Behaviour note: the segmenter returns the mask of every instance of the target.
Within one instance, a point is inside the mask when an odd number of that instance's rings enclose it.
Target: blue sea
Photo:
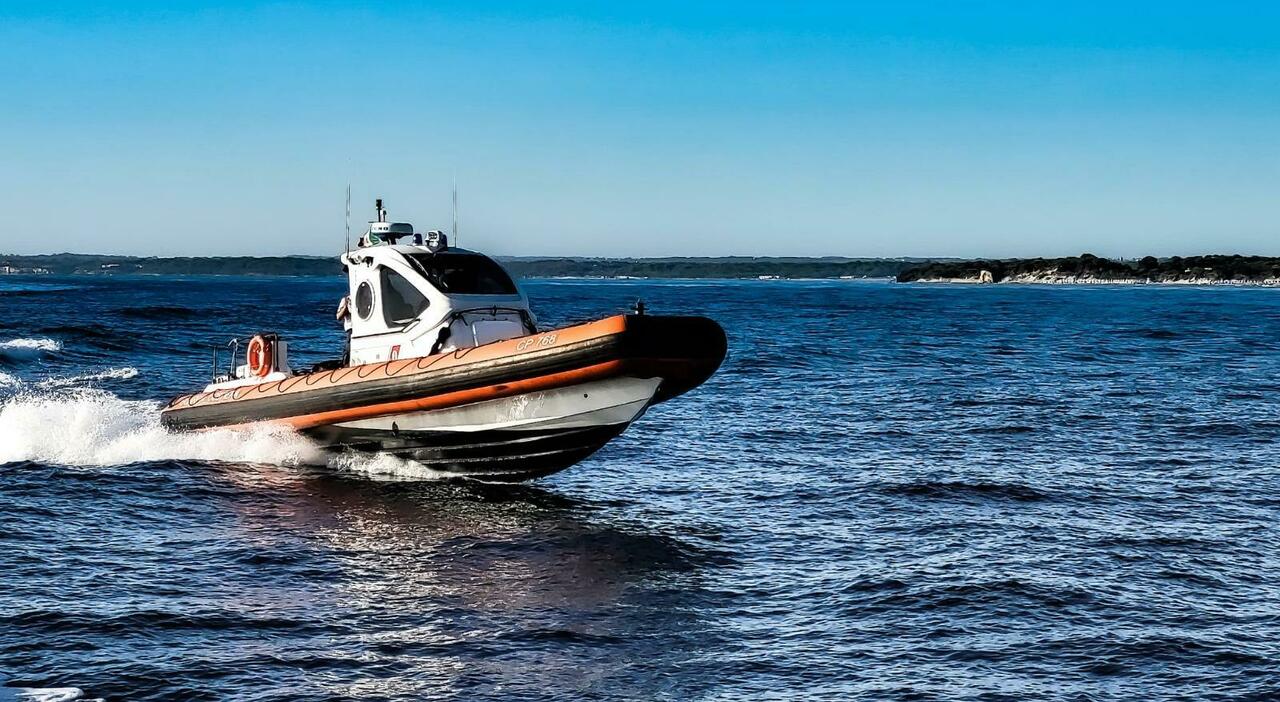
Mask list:
[[[406,462],[320,455],[302,438],[281,433],[174,435],[161,430],[155,412],[170,397],[208,382],[213,345],[264,330],[285,335],[297,366],[340,355],[341,333],[332,316],[344,285],[340,279],[8,277],[0,286],[0,699],[183,700],[1029,700],[1276,699],[1280,688],[1280,290],[1241,288],[903,285],[872,281],[527,281],[537,314],[547,328],[618,313],[643,298],[652,314],[708,314],[727,329],[731,352],[720,372],[694,393],[655,408],[602,452],[561,474],[519,486],[436,480]]]

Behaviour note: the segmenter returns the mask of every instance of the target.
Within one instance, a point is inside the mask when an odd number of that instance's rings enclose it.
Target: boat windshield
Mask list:
[[[447,294],[470,295],[514,295],[518,292],[513,281],[497,263],[487,257],[477,254],[442,253],[438,254],[405,254],[436,288]]]

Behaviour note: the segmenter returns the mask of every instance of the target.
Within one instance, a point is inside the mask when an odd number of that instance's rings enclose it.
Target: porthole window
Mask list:
[[[367,282],[362,282],[357,290],[355,298],[355,305],[358,316],[362,319],[368,319],[371,314],[373,306],[373,291],[371,285]]]

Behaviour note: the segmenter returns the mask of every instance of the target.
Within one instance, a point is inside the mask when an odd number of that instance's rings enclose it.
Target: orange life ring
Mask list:
[[[250,342],[247,349],[247,363],[250,374],[259,378],[264,378],[272,372],[273,367],[271,343],[262,335],[256,335]]]

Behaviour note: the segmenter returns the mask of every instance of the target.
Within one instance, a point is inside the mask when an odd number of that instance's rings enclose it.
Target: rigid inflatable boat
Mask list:
[[[376,217],[355,249],[342,255],[351,291],[338,313],[349,333],[344,360],[320,364],[305,372],[294,372],[288,365],[288,343],[274,334],[257,334],[247,346],[241,363],[237,345],[229,373],[216,376],[204,391],[174,398],[162,412],[162,423],[173,430],[190,430],[270,424],[289,426],[333,450],[392,454],[444,473],[513,482],[557,472],[586,458],[624,430],[650,407],[696,388],[716,371],[726,354],[726,337],[717,323],[704,317],[648,315],[639,304],[636,313],[540,332],[526,296],[497,262],[476,252],[450,247],[443,232],[415,233],[409,224],[387,222],[380,200]]]

